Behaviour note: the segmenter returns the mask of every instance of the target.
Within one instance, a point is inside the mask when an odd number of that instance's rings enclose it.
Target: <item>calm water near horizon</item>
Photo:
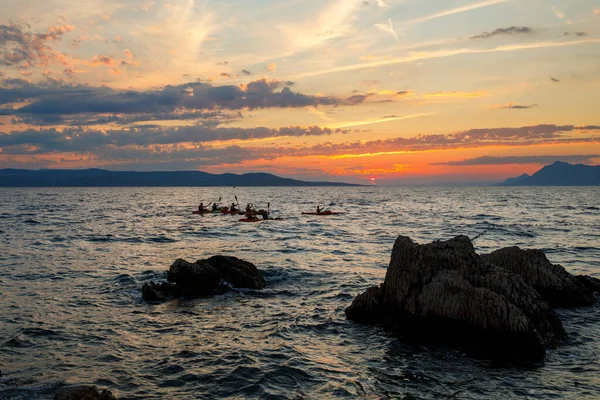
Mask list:
[[[479,253],[509,246],[543,249],[552,262],[562,264],[569,272],[600,277],[600,187],[574,188],[455,188],[313,187],[309,188],[44,188],[0,189],[0,399],[52,399],[57,387],[66,384],[93,384],[111,389],[120,399],[187,399],[258,398],[281,399],[385,398],[427,399],[600,398],[600,305],[559,312],[570,337],[563,347],[549,351],[545,364],[534,367],[509,367],[471,358],[453,349],[415,347],[400,341],[377,327],[362,326],[345,319],[344,310],[358,294],[383,280],[394,240],[401,234],[423,243],[463,234],[472,238]],[[140,287],[144,281],[162,279],[175,258],[200,259],[217,254],[233,255],[252,262],[265,273],[267,287],[264,291],[237,290],[213,298],[150,304],[142,301]],[[249,202],[264,208],[270,202],[272,215],[285,220],[245,224],[228,215],[191,215],[201,200],[231,202],[236,195],[242,206]],[[312,211],[318,203],[347,214],[327,217],[301,216],[302,211]]]

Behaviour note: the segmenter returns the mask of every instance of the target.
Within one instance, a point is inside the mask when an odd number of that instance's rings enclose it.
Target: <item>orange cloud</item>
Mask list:
[[[273,63],[269,63],[271,64],[268,64],[267,68],[268,70],[273,72],[277,70],[277,65]]]
[[[458,92],[455,91],[451,92],[439,92],[424,94],[422,98],[433,99],[455,98],[459,99],[464,98],[473,98],[486,96],[486,93],[482,92]]]
[[[126,57],[131,59],[134,58],[134,57],[130,50],[125,48],[124,53]]]
[[[153,1],[149,1],[141,5],[142,10],[144,11],[148,11],[154,6],[155,2]]]
[[[94,56],[91,61],[86,62],[87,65],[94,66],[104,65],[109,66],[113,66],[116,64],[115,60],[108,56],[101,55],[99,56]]]

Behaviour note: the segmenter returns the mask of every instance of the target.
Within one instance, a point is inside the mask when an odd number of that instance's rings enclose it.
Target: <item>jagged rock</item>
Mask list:
[[[517,274],[521,276],[526,283],[530,285],[553,307],[575,307],[589,305],[594,302],[593,291],[589,290],[582,282],[568,272],[560,265],[552,264],[541,250],[523,250],[518,247],[510,247],[498,250],[486,255],[481,255],[484,260]]]
[[[142,293],[144,299],[150,301],[161,301],[171,297],[195,298],[213,295],[220,290],[224,290],[230,287],[238,288],[261,289],[265,287],[265,282],[259,271],[252,263],[230,256],[214,256],[206,260],[199,260],[193,263],[178,258],[171,266],[167,275],[167,282],[159,283],[151,282],[143,284]]]
[[[424,342],[436,342],[459,346],[467,350],[481,351],[494,359],[539,360],[543,358],[546,347],[554,347],[567,336],[558,317],[534,289],[528,285],[516,274],[486,262],[476,254],[469,238],[462,236],[446,241],[440,241],[425,245],[416,244],[410,238],[401,236],[395,242],[390,263],[384,282],[379,288],[373,287],[357,297],[346,311],[347,318],[364,323],[380,323],[405,337]]]
[[[238,288],[261,289],[265,287],[265,280],[259,272],[257,268],[251,263],[234,257],[218,255],[210,257],[206,262],[218,269],[220,272],[222,279],[230,283],[233,287]]]
[[[108,390],[104,389],[100,392],[96,386],[78,386],[80,387],[61,388],[55,396],[53,400],[117,400],[115,396]]]
[[[145,283],[142,287],[142,296],[144,300],[149,301],[164,301],[170,298],[175,298],[180,297],[181,293],[177,286],[173,284],[166,282],[162,282],[156,283],[151,281]]]
[[[586,287],[586,289],[593,293],[597,293],[596,294],[600,293],[600,279],[589,276],[581,275],[575,277],[582,285]]]

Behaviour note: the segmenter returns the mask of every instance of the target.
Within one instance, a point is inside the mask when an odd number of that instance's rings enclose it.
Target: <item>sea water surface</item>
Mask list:
[[[402,234],[423,243],[464,234],[472,238],[479,253],[509,246],[543,249],[552,262],[562,264],[569,272],[600,277],[600,188],[420,188],[338,187],[332,188],[0,188],[0,399],[52,399],[58,386],[69,384],[93,384],[111,389],[121,399],[285,399],[386,398],[423,399],[600,398],[600,306],[558,311],[570,336],[564,346],[550,351],[544,364],[527,367],[506,366],[468,357],[456,350],[420,347],[406,344],[377,327],[359,325],[345,319],[344,310],[364,290],[383,281],[395,238]],[[252,262],[264,272],[268,287],[263,291],[235,290],[213,298],[150,304],[142,301],[140,288],[144,281],[162,279],[175,258],[200,259],[217,254],[233,255]],[[200,201],[232,202],[237,195],[242,206],[251,202],[285,219],[244,225],[231,216],[190,214]],[[324,217],[299,215],[310,210],[320,203],[345,215]]]

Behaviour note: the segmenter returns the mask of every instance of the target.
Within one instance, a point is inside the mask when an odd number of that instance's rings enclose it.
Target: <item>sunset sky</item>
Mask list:
[[[600,1],[596,0],[45,0],[0,0],[0,168],[101,168],[119,170],[199,170],[216,173],[268,172],[301,179],[388,183],[491,182],[534,171],[556,160],[597,165],[600,160]]]

